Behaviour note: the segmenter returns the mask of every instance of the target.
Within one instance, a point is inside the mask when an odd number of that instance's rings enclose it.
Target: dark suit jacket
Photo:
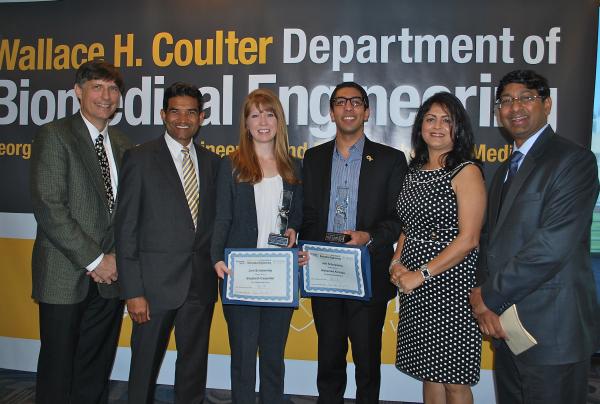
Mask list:
[[[479,267],[485,281],[482,285],[483,300],[489,308],[499,314],[515,302],[519,316],[525,327],[538,341],[537,345],[519,356],[523,361],[536,365],[553,365],[585,360],[599,346],[600,330],[600,317],[590,259],[590,227],[593,208],[598,194],[598,181],[596,159],[592,153],[557,135],[548,127],[539,137],[526,156],[514,178],[500,210],[500,197],[508,162],[499,168],[491,184],[487,214],[487,231],[482,240],[482,260]]]
[[[151,309],[174,309],[183,304],[190,291],[199,297],[207,303],[216,301],[216,275],[210,264],[209,248],[215,213],[216,179],[220,157],[195,144],[198,163],[200,196],[197,229],[195,229],[181,181],[163,135],[158,138],[128,151],[124,157],[120,183],[119,201],[115,225],[117,252],[117,259],[122,291],[121,296],[125,299],[142,296],[148,300]]]
[[[367,137],[364,147],[359,180],[356,225],[356,230],[368,231],[374,239],[370,247],[371,252],[372,288],[374,301],[387,301],[396,295],[396,287],[390,283],[388,269],[393,253],[393,245],[398,239],[401,230],[401,226],[396,209],[399,194],[407,168],[405,156],[400,150],[371,141]],[[332,156],[336,140],[333,140],[308,150],[304,156],[303,171],[304,197],[303,222],[300,238],[304,240],[323,241],[327,230],[330,194]]]
[[[225,247],[240,248],[256,248],[258,234],[254,187],[249,182],[236,182],[231,160],[225,157],[221,162],[217,191],[217,209],[214,232],[211,247],[211,254],[213,265],[219,261],[224,261],[224,251]],[[292,202],[288,216],[288,227],[298,231],[302,221],[302,184],[293,185],[283,181],[283,189],[293,191]],[[299,162],[296,162],[295,170],[297,178],[301,178],[301,170]]]
[[[82,301],[88,293],[90,279],[85,268],[102,253],[114,252],[113,217],[109,212],[102,175],[92,140],[80,113],[43,125],[33,142],[30,170],[30,182],[33,211],[38,224],[32,257],[32,297],[39,302],[55,304],[74,304]],[[123,133],[110,126],[108,130],[113,155],[118,171],[124,151],[132,145]],[[106,298],[114,298],[119,295],[118,284],[98,284],[100,295]]]

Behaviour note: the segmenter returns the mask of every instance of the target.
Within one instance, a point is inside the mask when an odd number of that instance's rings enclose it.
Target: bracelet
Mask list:
[[[401,264],[401,259],[398,258],[396,259],[391,260],[388,270],[388,271],[391,276],[392,267],[397,264]]]
[[[428,268],[428,264],[426,263],[427,264],[423,264],[419,269],[423,277],[424,281],[424,282],[432,278],[432,276]]]

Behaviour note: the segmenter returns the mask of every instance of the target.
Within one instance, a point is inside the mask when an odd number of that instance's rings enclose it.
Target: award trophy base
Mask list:
[[[326,242],[330,242],[334,243],[343,244],[351,240],[351,236],[343,233],[331,232],[326,232],[325,239]]]
[[[270,233],[268,239],[268,244],[271,245],[281,247],[287,247],[289,242],[289,237],[285,236],[275,233]]]

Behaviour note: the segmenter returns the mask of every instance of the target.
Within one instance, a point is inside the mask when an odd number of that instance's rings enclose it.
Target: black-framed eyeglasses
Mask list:
[[[346,107],[348,101],[351,105],[354,109],[355,108],[361,107],[365,105],[365,103],[362,97],[353,97],[349,98],[340,96],[333,99],[333,106],[338,107]]]
[[[494,102],[497,108],[501,109],[505,107],[507,108],[512,107],[515,102],[519,102],[521,105],[526,106],[531,104],[537,99],[542,99],[545,97],[538,95],[523,95],[518,97],[511,97],[507,96],[499,98]]]

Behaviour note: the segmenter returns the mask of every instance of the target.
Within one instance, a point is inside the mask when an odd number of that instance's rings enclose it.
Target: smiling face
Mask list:
[[[549,97],[545,99],[537,98],[531,102],[527,103],[515,101],[510,105],[505,106],[497,110],[498,119],[514,140],[518,148],[530,137],[545,125],[549,114],[550,114],[552,102]],[[515,98],[525,96],[539,96],[537,90],[527,88],[524,84],[518,83],[511,83],[506,85],[502,93],[499,98],[508,97]]]
[[[347,101],[344,106],[333,106],[330,111],[331,120],[336,123],[337,133],[338,135],[359,136],[363,134],[364,130],[364,123],[369,119],[369,109],[364,106],[353,107],[351,102]],[[348,99],[355,97],[361,98],[362,95],[358,89],[350,87],[343,87],[338,90],[335,95],[337,97],[344,97]]]
[[[74,90],[80,103],[80,108],[82,115],[99,130],[105,129],[104,128],[115,112],[119,104],[120,96],[120,91],[118,85],[113,81],[108,81],[97,79],[85,81],[83,84],[75,84]]]
[[[161,117],[166,127],[167,133],[175,140],[183,146],[188,146],[194,136],[197,132],[204,119],[204,113],[199,110],[198,100],[190,96],[177,96],[169,98],[167,111],[161,109]]]
[[[435,150],[444,153],[451,151],[454,145],[453,128],[452,119],[447,111],[439,104],[433,104],[429,110],[425,113],[421,129],[421,133],[423,140],[427,145],[430,150]]]
[[[275,137],[277,133],[277,128],[278,120],[272,108],[267,108],[260,105],[259,106],[253,105],[250,109],[249,113],[246,119],[246,126],[252,138],[255,143],[274,143]]]

